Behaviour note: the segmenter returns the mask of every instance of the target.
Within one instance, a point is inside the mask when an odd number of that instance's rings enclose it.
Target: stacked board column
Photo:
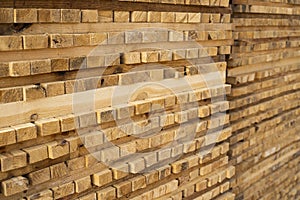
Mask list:
[[[299,117],[300,111],[299,107],[300,65],[299,61],[300,49],[300,6],[299,1],[271,0],[255,1],[232,0],[233,22],[235,26],[234,36],[235,42],[228,65],[227,83],[232,84],[232,92],[229,98],[230,104],[230,118],[233,134],[230,140],[230,161],[236,168],[236,175],[232,186],[237,199],[299,199],[299,169]]]
[[[226,58],[230,53],[233,42],[229,0],[140,2],[136,1],[13,1],[6,0],[0,6],[0,161],[1,200],[24,199],[28,200],[63,199],[95,200],[110,199],[235,199],[231,190],[230,181],[235,173],[235,167],[229,161],[229,138],[231,134],[228,111],[229,103],[225,97],[230,93],[231,87],[226,82]]]

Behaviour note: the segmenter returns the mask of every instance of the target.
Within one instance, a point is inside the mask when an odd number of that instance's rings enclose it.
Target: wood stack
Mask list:
[[[15,1],[5,0],[1,2],[0,15],[0,162],[1,200],[24,199],[30,200],[61,199],[99,200],[117,199],[234,199],[234,194],[230,192],[230,180],[235,173],[235,168],[228,162],[229,140],[231,133],[228,114],[229,104],[223,96],[230,93],[230,85],[225,84],[226,65],[225,58],[230,52],[233,43],[229,4],[229,0],[184,1],[180,0],[158,2],[92,1]]]
[[[232,84],[232,92],[230,98],[230,120],[233,133],[230,139],[230,150],[231,162],[236,168],[236,178],[233,184],[234,193],[237,194],[237,199],[299,199],[300,184],[299,151],[300,144],[299,140],[300,88],[300,35],[299,26],[300,6],[299,1],[275,0],[265,0],[261,1],[255,0],[233,0],[233,22],[236,26],[234,34],[235,43],[231,57],[228,63],[228,75],[227,82]]]

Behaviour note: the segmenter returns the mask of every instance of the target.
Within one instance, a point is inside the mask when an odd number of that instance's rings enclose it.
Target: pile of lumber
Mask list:
[[[0,162],[1,200],[23,199],[30,200],[61,199],[100,200],[117,199],[234,199],[230,182],[235,173],[235,168],[229,161],[229,138],[232,132],[229,122],[229,102],[224,97],[231,92],[231,86],[226,84],[226,58],[230,53],[233,42],[229,0],[185,1],[163,1],[159,4],[155,1],[85,1],[14,1],[6,0],[1,3],[0,18]]]
[[[300,20],[300,1],[272,0],[233,0],[233,22],[235,26],[234,36],[235,44],[232,48],[232,54],[228,64],[228,73],[227,82],[232,84],[232,92],[229,99],[230,103],[230,120],[233,133],[230,139],[230,161],[236,168],[236,176],[232,186],[237,199],[299,199],[300,181],[299,149],[300,145],[299,137],[300,91],[300,32],[299,28]]]
[[[299,134],[300,98],[300,0],[232,0],[230,5],[228,0],[89,0],[85,1],[73,0],[45,1],[1,0],[0,13],[0,200],[16,200],[74,199],[81,200],[138,199],[159,199],[163,200],[194,199],[200,200],[213,199],[297,199],[300,195],[300,138]]]

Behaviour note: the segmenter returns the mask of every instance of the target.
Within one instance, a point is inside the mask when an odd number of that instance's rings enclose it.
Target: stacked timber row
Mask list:
[[[259,1],[253,0],[233,0],[233,22],[236,27],[234,35],[235,42],[231,58],[228,64],[228,75],[227,82],[232,84],[232,92],[230,98],[230,119],[233,133],[230,139],[230,147],[231,163],[236,166],[236,178],[233,184],[234,191],[237,195],[237,199],[299,199],[300,174],[299,155],[299,143],[300,97],[300,32],[299,28],[300,22],[300,1],[270,0]]]
[[[231,52],[232,38],[232,27],[230,23],[229,0],[186,1],[142,2],[108,1],[14,1],[6,0],[1,3],[0,14],[0,160],[1,200],[20,199],[34,200],[57,199],[101,200],[116,199],[234,199],[234,195],[231,191],[230,180],[236,172],[228,157],[230,135],[229,116],[226,112],[229,108],[229,102],[223,97],[230,93],[230,86],[225,84],[226,65],[225,58]]]

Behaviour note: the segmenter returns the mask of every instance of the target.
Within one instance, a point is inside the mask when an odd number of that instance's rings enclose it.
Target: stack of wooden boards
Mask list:
[[[144,2],[106,1],[18,1],[1,0],[0,17],[0,161],[1,200],[23,199],[30,200],[65,199],[95,200],[124,199],[234,199],[234,195],[231,191],[230,181],[235,173],[235,169],[229,162],[229,138],[231,134],[228,114],[229,104],[224,97],[231,92],[230,85],[226,85],[226,55],[229,55],[233,44],[229,0],[185,1]]]
[[[233,184],[233,190],[237,199],[299,199],[300,181],[299,149],[300,145],[299,139],[300,87],[300,32],[299,28],[300,20],[300,1],[274,0],[233,0],[233,22],[236,26],[234,34],[235,44],[232,49],[232,54],[228,64],[228,75],[227,82],[232,84],[232,92],[229,99],[230,103],[230,120],[233,133],[230,139],[230,148],[231,162],[236,168],[236,178]]]
[[[200,200],[215,199],[299,199],[300,181],[299,136],[300,58],[300,0],[232,0],[232,11],[228,0],[90,0],[84,1],[56,0],[1,0],[0,11],[0,200],[24,199],[29,200],[62,199],[97,200],[108,199],[195,199]]]

